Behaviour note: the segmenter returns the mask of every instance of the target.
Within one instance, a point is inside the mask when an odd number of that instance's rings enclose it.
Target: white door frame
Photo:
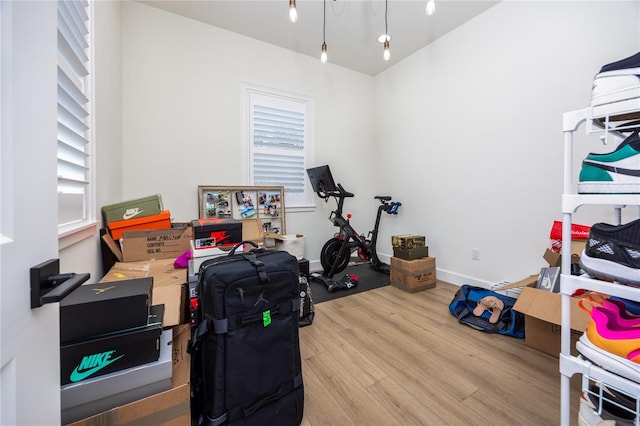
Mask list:
[[[56,140],[57,136],[57,5],[55,1],[27,1],[0,1],[1,86],[0,133],[1,138],[0,167],[0,425],[60,425],[59,306],[57,302],[31,310],[30,305],[29,268],[49,259],[58,257]]]

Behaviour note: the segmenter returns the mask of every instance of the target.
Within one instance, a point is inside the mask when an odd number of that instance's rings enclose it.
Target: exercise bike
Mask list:
[[[374,227],[366,237],[356,232],[350,223],[351,214],[343,215],[343,205],[346,198],[354,197],[353,193],[346,191],[340,183],[336,184],[333,179],[329,167],[325,165],[306,170],[315,193],[326,202],[332,197],[336,200],[337,208],[330,213],[329,220],[339,228],[339,232],[325,243],[321,250],[320,259],[324,274],[315,277],[323,282],[330,292],[343,288],[340,283],[333,280],[334,275],[344,270],[348,266],[353,252],[357,249],[360,259],[368,262],[371,269],[383,273],[389,274],[389,266],[381,261],[377,255],[376,246],[382,212],[389,214],[397,214],[401,203],[392,201],[392,196],[375,196],[374,198],[380,201],[378,208]]]

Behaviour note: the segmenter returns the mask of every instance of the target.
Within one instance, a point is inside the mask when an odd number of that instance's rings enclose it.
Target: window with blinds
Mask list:
[[[57,29],[58,63],[57,74],[58,129],[57,133],[58,215],[58,225],[61,230],[72,228],[76,224],[81,224],[90,218],[90,185],[91,181],[90,154],[90,71],[89,22],[89,2],[85,0],[68,1],[58,0],[57,5],[58,14]]]
[[[311,144],[310,130],[311,110],[311,103],[308,99],[296,98],[249,89],[249,119],[250,184],[257,186],[283,186],[285,191],[286,208],[310,205],[306,172]]]

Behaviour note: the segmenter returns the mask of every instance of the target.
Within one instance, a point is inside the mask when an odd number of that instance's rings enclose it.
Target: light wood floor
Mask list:
[[[448,305],[458,287],[447,283],[438,282],[437,288],[415,293],[408,293],[390,286],[317,304],[313,324],[299,329],[305,393],[303,426],[336,425],[555,425],[560,424],[560,375],[558,371],[558,359],[526,346],[523,339],[484,333],[458,323],[448,310]],[[575,375],[571,381],[571,423],[577,424],[580,377]]]

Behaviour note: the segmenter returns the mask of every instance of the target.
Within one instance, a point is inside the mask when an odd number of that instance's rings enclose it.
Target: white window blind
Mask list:
[[[58,58],[57,81],[58,122],[57,141],[58,207],[58,226],[63,227],[84,222],[88,219],[90,187],[90,118],[89,18],[89,4],[87,0],[78,0],[74,1],[58,0],[57,5],[58,12],[57,33]]]
[[[281,186],[285,187],[285,201],[287,208],[304,205],[308,203],[306,168],[310,143],[309,126],[310,114],[310,102],[305,99],[300,99],[250,90],[249,95],[250,127],[250,181],[252,185]]]

